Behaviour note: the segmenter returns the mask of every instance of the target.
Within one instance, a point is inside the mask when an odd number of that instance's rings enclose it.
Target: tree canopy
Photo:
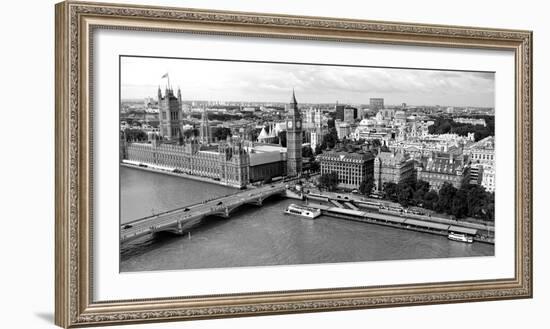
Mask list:
[[[319,178],[319,185],[321,188],[325,188],[330,191],[331,191],[335,190],[339,182],[337,172],[332,172],[330,173],[322,174]]]
[[[212,136],[216,139],[222,141],[222,140],[226,140],[228,136],[231,136],[231,129],[226,127],[214,127],[213,130]]]
[[[494,136],[494,116],[490,116],[477,116],[474,118],[480,119],[484,119],[486,123],[486,126],[460,123],[453,121],[451,118],[439,117],[435,119],[434,124],[428,127],[428,132],[431,134],[438,134],[455,133],[461,136],[467,136],[468,133],[474,133],[474,138],[476,142],[486,137],[490,136]]]
[[[393,202],[398,202],[402,207],[413,206],[418,206],[457,217],[455,218],[471,217],[490,221],[494,221],[494,193],[487,192],[482,186],[470,184],[464,184],[458,189],[446,181],[438,191],[431,189],[428,182],[420,180],[411,180],[406,182],[402,182],[398,184],[387,182],[383,186],[384,198]]]
[[[365,178],[361,183],[359,187],[359,192],[364,195],[368,197],[371,193],[374,187],[374,178],[372,174],[368,174]]]

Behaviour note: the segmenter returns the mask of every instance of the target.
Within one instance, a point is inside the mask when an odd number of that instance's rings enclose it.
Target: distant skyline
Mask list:
[[[206,60],[127,57],[121,57],[121,99],[156,98],[159,85],[164,92],[167,80],[161,78],[165,73],[169,74],[171,87],[176,91],[179,86],[184,101],[196,101],[201,100],[220,101],[273,102],[289,102],[293,87],[299,103],[331,103],[368,104],[370,98],[384,98],[385,104],[435,105],[450,106],[494,107],[495,97],[494,93],[495,75],[491,72],[473,72],[387,68],[335,66],[300,64],[266,63]]]

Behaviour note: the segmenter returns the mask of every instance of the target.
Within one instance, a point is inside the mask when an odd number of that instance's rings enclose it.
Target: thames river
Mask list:
[[[179,236],[166,233],[138,240],[121,252],[120,272],[228,267],[351,262],[477,256],[494,256],[494,245],[476,242],[472,244],[451,241],[441,236],[322,216],[313,221],[283,214],[284,207],[298,200],[276,199],[264,203],[263,207],[249,206],[243,207],[227,219],[213,217],[205,219],[201,225],[191,230],[191,235]],[[237,189],[121,166],[121,223],[160,212],[197,203],[203,200],[235,193]]]

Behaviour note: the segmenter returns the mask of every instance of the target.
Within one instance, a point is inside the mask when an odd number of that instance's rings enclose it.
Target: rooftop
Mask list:
[[[401,163],[407,161],[409,158],[404,153],[400,152],[380,152],[377,156],[382,163],[393,164]]]
[[[449,155],[445,156],[440,156],[432,158],[424,158],[420,161],[425,171],[439,173],[452,174],[463,170],[465,162],[464,162],[462,157],[458,158],[455,158]]]
[[[320,160],[325,160],[348,161],[354,161],[352,162],[367,161],[373,159],[373,155],[369,152],[356,152],[334,151],[330,151],[322,154],[318,156]]]

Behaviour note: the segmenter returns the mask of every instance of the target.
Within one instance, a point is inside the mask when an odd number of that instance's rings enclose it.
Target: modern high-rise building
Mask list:
[[[336,121],[337,120],[344,120],[344,110],[346,106],[346,105],[339,104],[337,100],[334,108],[335,116]]]
[[[181,108],[181,92],[179,89],[177,98],[170,86],[166,86],[164,97],[159,86],[158,91],[159,116],[160,126],[160,132],[161,136],[170,141],[174,141],[178,139],[181,134],[182,119]]]
[[[293,92],[291,101],[288,106],[286,119],[287,123],[287,175],[294,176],[301,174],[302,168],[302,144],[303,140],[302,131],[302,121],[294,91]]]
[[[370,110],[378,110],[384,108],[384,98],[370,98],[369,102],[370,108]]]
[[[354,123],[357,116],[357,108],[347,107],[344,109],[344,116],[343,121],[349,123]]]

